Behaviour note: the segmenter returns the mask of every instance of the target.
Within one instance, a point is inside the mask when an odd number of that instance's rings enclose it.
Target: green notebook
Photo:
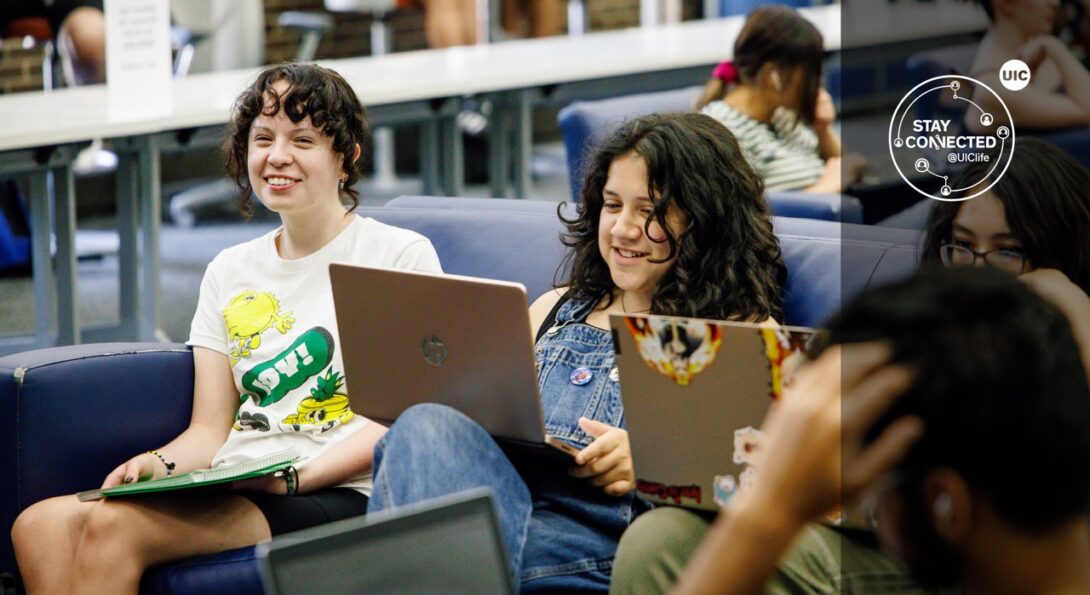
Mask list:
[[[297,447],[292,447],[256,458],[228,465],[221,465],[213,468],[199,470],[177,476],[79,492],[77,496],[80,501],[90,501],[110,497],[127,496],[217,485],[267,475],[286,468],[302,459]]]

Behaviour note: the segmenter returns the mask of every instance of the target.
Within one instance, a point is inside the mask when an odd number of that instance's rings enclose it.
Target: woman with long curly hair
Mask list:
[[[417,405],[402,414],[375,448],[375,487],[368,511],[391,508],[481,486],[494,490],[513,575],[523,591],[603,591],[608,588],[613,555],[622,532],[644,507],[634,496],[634,479],[609,322],[610,313],[638,312],[752,321],[775,319],[781,312],[780,287],[786,274],[760,177],[749,167],[732,133],[711,118],[697,113],[642,117],[626,124],[602,145],[590,161],[577,217],[567,221],[569,254],[562,268],[568,281],[538,299],[530,308],[531,323],[537,331],[535,351],[546,431],[577,446],[579,452],[568,465],[542,456],[501,448],[483,428],[452,408],[433,404]]]

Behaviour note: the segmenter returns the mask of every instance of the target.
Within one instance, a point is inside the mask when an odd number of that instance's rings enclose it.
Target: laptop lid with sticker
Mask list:
[[[714,511],[729,501],[743,485],[756,478],[752,466],[762,441],[761,425],[771,404],[782,395],[784,382],[805,359],[805,346],[815,331],[799,327],[764,327],[754,324],[659,316],[614,314],[610,318],[639,496],[653,502]]]

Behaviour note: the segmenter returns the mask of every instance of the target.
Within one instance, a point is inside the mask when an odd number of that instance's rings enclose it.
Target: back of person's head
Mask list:
[[[656,220],[665,231],[671,259],[675,254],[678,259],[653,289],[651,309],[654,313],[712,318],[763,319],[781,316],[781,287],[786,275],[779,244],[772,230],[771,215],[760,176],[750,167],[734,135],[724,126],[709,116],[695,113],[649,115],[625,123],[596,148],[589,158],[576,219],[565,221],[568,231],[563,241],[571,248],[561,269],[566,270],[571,295],[578,299],[598,299],[615,288],[608,267],[599,250],[598,229],[604,200],[603,193],[613,161],[634,153],[643,159],[647,168],[648,195],[656,204],[643,229]],[[668,229],[665,216],[673,204],[687,217],[687,228],[676,237]]]
[[[1017,279],[988,268],[947,269],[927,267],[908,280],[864,293],[830,323],[830,343],[852,343],[881,340],[893,346],[892,361],[905,363],[914,371],[912,384],[871,431],[872,438],[891,421],[907,414],[920,417],[925,431],[893,473],[892,492],[900,501],[898,518],[892,523],[905,561],[926,585],[944,585],[964,579],[963,549],[936,533],[936,518],[948,504],[929,491],[929,475],[940,469],[951,470],[963,479],[973,502],[973,523],[982,518],[979,505],[986,504],[998,520],[1015,533],[1040,538],[1085,514],[1090,498],[1090,392],[1085,371],[1067,319]]]
[[[1006,172],[989,191],[1002,203],[1007,223],[1013,235],[1021,244],[1029,263],[1035,268],[1056,268],[1085,291],[1090,293],[1090,172],[1061,149],[1036,138],[1026,137],[1019,139]],[[921,257],[924,262],[939,262],[941,245],[951,239],[953,222],[964,202],[936,202],[930,217]],[[959,174],[951,186],[964,188],[990,174],[1000,156],[999,149],[989,152],[990,160],[969,163]],[[983,200],[989,195],[985,194],[968,200]]]
[[[709,80],[696,106],[697,111],[712,101],[723,97],[727,83],[756,84],[762,68],[770,64],[776,68],[784,85],[788,82],[790,73],[802,68],[802,81],[800,115],[804,122],[813,122],[819,88],[821,84],[824,49],[822,35],[814,25],[792,8],[775,5],[765,5],[757,8],[749,14],[735,42],[731,61],[736,80],[726,80],[716,77]]]
[[[233,178],[241,191],[239,206],[241,212],[248,217],[252,212],[250,198],[253,193],[248,179],[247,156],[251,125],[259,116],[274,117],[282,110],[291,121],[297,123],[309,117],[313,126],[332,139],[332,147],[343,159],[343,170],[347,175],[341,191],[355,209],[359,203],[359,196],[352,186],[362,178],[363,158],[371,144],[368,116],[361,102],[351,87],[340,74],[330,69],[311,64],[299,63],[284,63],[267,67],[259,73],[254,81],[236,99],[222,148],[226,158],[228,174]],[[278,93],[274,85],[282,81],[288,83],[284,93]],[[357,145],[361,151],[360,159],[353,160]]]

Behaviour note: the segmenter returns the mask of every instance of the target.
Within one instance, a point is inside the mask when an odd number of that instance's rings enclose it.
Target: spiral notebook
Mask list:
[[[177,476],[79,492],[77,496],[80,501],[90,501],[110,497],[128,496],[218,485],[268,475],[286,468],[303,459],[297,447],[292,447],[252,459],[232,464],[203,469]]]

